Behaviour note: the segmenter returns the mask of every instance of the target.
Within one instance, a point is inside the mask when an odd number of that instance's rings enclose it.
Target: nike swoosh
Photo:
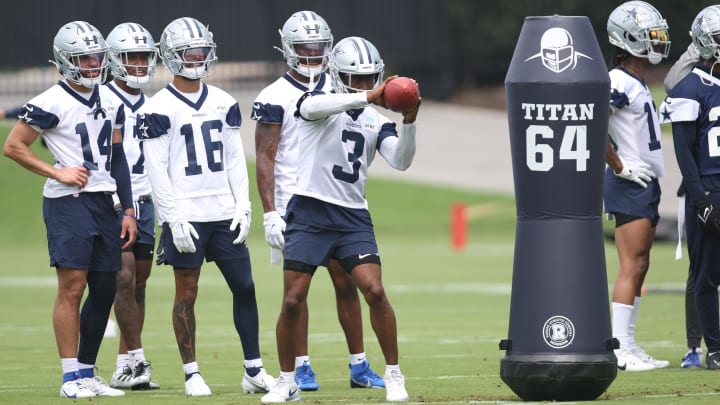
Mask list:
[[[289,393],[288,397],[290,398],[294,396],[297,392],[297,390],[290,390]]]
[[[358,259],[363,259],[367,257],[375,255],[376,254],[358,254]]]
[[[623,364],[621,367],[618,363],[617,367],[618,369],[623,371],[626,370],[627,364]]]

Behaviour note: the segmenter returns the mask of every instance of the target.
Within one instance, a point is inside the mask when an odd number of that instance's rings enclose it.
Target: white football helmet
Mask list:
[[[207,27],[194,18],[190,17],[183,17],[172,21],[164,30],[159,43],[160,56],[167,69],[174,75],[179,75],[191,79],[197,79],[208,76],[213,65],[217,63],[216,50],[216,45],[213,41],[213,35]]]
[[[59,71],[67,80],[87,88],[91,88],[104,82],[106,78],[108,63],[107,54],[108,48],[102,34],[92,25],[84,21],[73,21],[62,26],[54,38],[53,49],[54,61],[49,61],[57,67]]]
[[[643,1],[629,1],[620,5],[610,14],[607,24],[607,29],[610,43],[626,51],[634,56],[647,59],[651,64],[656,64],[668,56],[671,43],[669,39],[668,25],[666,21],[655,7]]]
[[[349,37],[343,39],[336,44],[330,56],[329,67],[332,87],[336,93],[363,92],[368,90],[353,87],[353,75],[360,76],[375,75],[373,88],[381,84],[383,79],[384,64],[377,49],[372,43],[365,39],[360,37]]]
[[[317,77],[327,69],[328,58],[333,42],[333,37],[327,22],[320,16],[312,11],[299,11],[290,16],[279,32],[281,37],[282,49],[276,48],[282,52],[285,60],[289,67],[306,77]]]
[[[714,58],[720,62],[720,5],[711,5],[702,10],[695,18],[691,26],[690,34],[693,42],[699,52],[701,58],[706,60]]]
[[[114,77],[126,82],[129,87],[136,88],[141,88],[150,82],[155,70],[157,55],[157,49],[153,38],[149,31],[139,24],[130,22],[126,22],[118,25],[109,33],[106,39],[109,49],[109,68]],[[129,53],[147,53],[147,64],[130,64]],[[145,71],[145,75],[137,75],[137,73]],[[129,74],[128,67],[133,74]]]

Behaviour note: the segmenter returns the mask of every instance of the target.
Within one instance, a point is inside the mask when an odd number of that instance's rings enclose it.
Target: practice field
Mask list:
[[[384,282],[398,319],[401,364],[412,403],[444,404],[505,403],[521,401],[499,378],[500,360],[504,353],[497,348],[500,340],[507,337],[514,244],[515,212],[513,197],[469,192],[383,180],[371,176],[367,192],[383,263]],[[3,258],[0,274],[2,361],[0,365],[0,402],[16,404],[53,404],[70,402],[59,397],[60,366],[51,325],[51,314],[56,288],[54,271],[49,267],[41,211],[42,180],[2,156],[0,160],[0,243]],[[97,398],[87,402],[163,404],[191,403],[214,404],[260,404],[260,395],[242,395],[242,350],[233,326],[229,292],[214,264],[204,266],[197,306],[197,354],[202,373],[214,392],[211,398],[185,399],[181,364],[170,321],[173,287],[170,267],[155,266],[147,292],[147,317],[143,337],[145,351],[153,366],[153,380],[161,384],[161,390],[128,393],[125,398]],[[642,373],[621,373],[599,401],[615,404],[718,404],[719,373],[702,370],[684,370],[678,366],[685,347],[683,291],[688,259],[673,261],[674,243],[659,242],[653,247],[651,268],[637,328],[637,339],[654,357],[671,360],[671,368]],[[322,404],[384,403],[383,390],[350,389],[347,350],[335,311],[334,295],[326,271],[318,270],[310,294],[310,354],[321,390],[302,394],[303,403]],[[249,238],[260,313],[260,337],[265,367],[275,376],[278,372],[274,330],[281,299],[282,283],[280,267],[269,265],[269,250],[263,238],[261,210],[251,168],[251,195],[253,199],[253,224]],[[467,248],[459,253],[451,248],[449,235],[450,207],[455,201],[478,206],[480,215],[470,223]],[[368,319],[367,306],[363,304],[366,353],[374,369],[382,374],[385,365]],[[118,338],[105,338],[98,361],[99,374],[109,380],[114,367]],[[608,280],[613,283],[617,269],[617,257],[611,241],[606,246]],[[0,125],[3,142],[9,127]]]

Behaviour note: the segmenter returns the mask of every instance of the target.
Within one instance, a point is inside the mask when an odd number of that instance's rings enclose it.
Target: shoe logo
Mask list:
[[[617,367],[618,369],[622,371],[626,370],[627,366],[627,363],[625,363],[622,365],[618,364]]]
[[[293,389],[289,390],[288,394],[288,398],[292,398],[297,392],[298,391],[297,389],[293,390],[292,390]]]

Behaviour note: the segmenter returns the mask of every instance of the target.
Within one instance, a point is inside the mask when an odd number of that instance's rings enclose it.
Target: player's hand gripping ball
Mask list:
[[[418,104],[420,97],[419,87],[415,80],[410,78],[400,76],[389,81],[384,88],[383,96],[386,107],[395,112],[406,112],[412,109]]]

